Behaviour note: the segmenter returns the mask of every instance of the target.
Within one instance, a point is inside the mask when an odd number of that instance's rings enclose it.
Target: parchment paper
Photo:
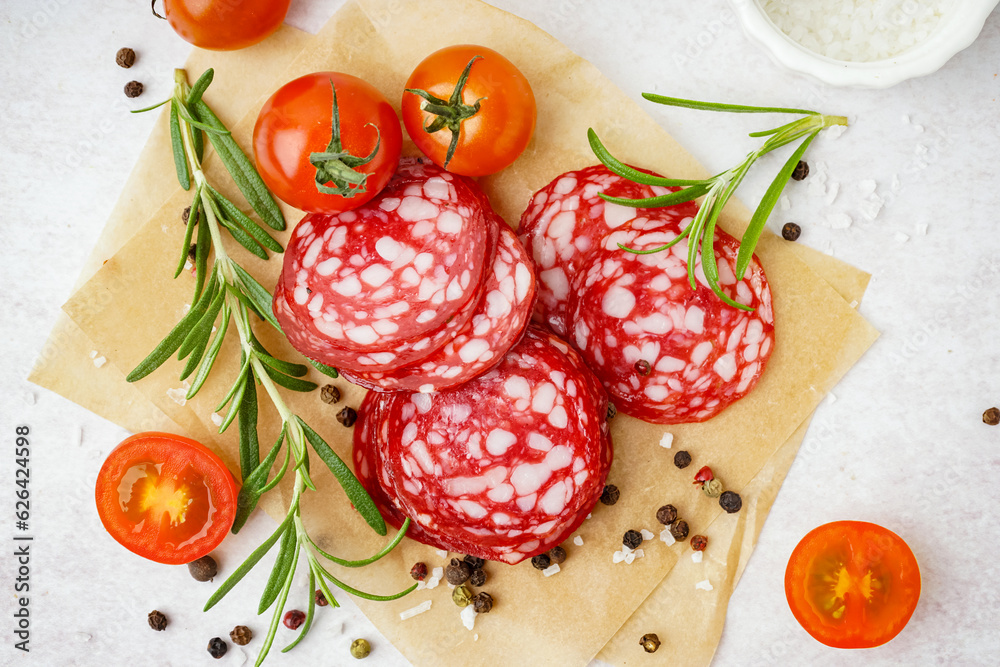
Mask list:
[[[499,603],[491,614],[480,618],[474,635],[461,627],[445,586],[394,603],[363,606],[376,624],[414,664],[487,664],[502,659],[523,664],[583,664],[596,653],[668,571],[686,547],[648,544],[646,557],[630,565],[611,565],[611,556],[626,528],[657,528],[653,514],[660,503],[673,501],[696,531],[714,526],[719,506],[691,489],[690,475],[672,468],[670,453],[657,446],[663,430],[619,416],[615,422],[616,462],[610,479],[624,491],[622,501],[613,508],[600,507],[580,531],[586,546],[573,549],[560,574],[546,580],[526,564],[516,567],[492,566],[490,585]],[[525,155],[513,168],[483,184],[507,221],[515,221],[530,194],[561,171],[594,162],[585,141],[585,127],[593,124],[620,156],[666,173],[694,175],[702,170],[662,130],[593,68],[533,26],[489,7],[469,2],[438,2],[401,7],[392,1],[351,4],[338,13],[311,48],[272,87],[297,74],[320,69],[340,69],[367,78],[395,101],[410,69],[430,50],[458,41],[476,41],[502,50],[525,72],[539,96],[539,131]],[[778,323],[778,346],[760,386],[750,397],[708,424],[672,428],[676,445],[690,449],[698,462],[710,463],[730,488],[744,491],[745,513],[768,489],[757,491],[749,483],[793,434],[829,388],[870,344],[876,334],[826,282],[815,275],[783,241],[767,236],[759,253],[773,285]],[[171,326],[189,295],[190,283],[169,280],[169,267],[183,233],[177,217],[187,195],[169,201],[67,305],[66,310],[117,367],[130,370]],[[327,474],[315,476],[321,492],[307,499],[307,523],[326,548],[350,557],[364,555],[381,542],[363,529]],[[163,369],[138,385],[150,400],[178,421],[199,419],[204,430],[212,430],[211,408],[232,376],[232,348],[227,362],[215,369],[216,380],[195,400],[181,407],[165,396],[165,387],[176,386],[176,367]],[[408,542],[378,567],[349,572],[350,582],[385,593],[407,585],[406,571],[416,558],[438,563],[433,551]],[[343,457],[349,452],[349,434],[332,420],[333,410],[313,395],[289,398],[291,406],[322,432]],[[435,600],[432,611],[401,623],[397,613],[429,597]],[[425,22],[436,24],[435,37],[416,46],[403,37]],[[272,283],[279,267],[248,260],[243,262],[267,284]],[[232,435],[217,439],[225,459],[235,464]],[[234,133],[245,145],[256,107]],[[736,233],[746,215],[732,210],[725,224]],[[346,402],[356,405],[362,393],[340,383]],[[697,599],[685,594],[676,604],[697,612]],[[223,109],[230,100],[210,93],[209,102]],[[272,495],[268,509],[274,513],[281,500]],[[263,427],[262,440],[267,440],[273,419]],[[464,20],[441,23],[444,13]],[[616,110],[617,123],[603,123]],[[266,341],[279,352],[280,340]],[[725,549],[725,537],[712,546]]]

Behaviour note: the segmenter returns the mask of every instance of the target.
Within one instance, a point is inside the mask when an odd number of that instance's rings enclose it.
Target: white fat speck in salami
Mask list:
[[[409,536],[442,549],[514,564],[563,542],[577,529],[599,498],[613,457],[607,424],[607,397],[578,355],[551,334],[530,326],[521,341],[490,371],[462,385],[431,394],[369,393],[362,405],[355,433],[354,462],[359,477],[391,524],[398,525],[406,515],[414,519]],[[558,409],[568,415],[564,427],[554,426],[548,416]],[[519,409],[510,395],[531,395]],[[587,388],[570,396],[565,386]],[[534,401],[540,386],[544,395]]]
[[[448,174],[434,165],[405,159],[384,191],[369,203],[338,215],[309,215],[294,231],[285,253],[282,275],[275,290],[274,311],[292,345],[306,356],[343,370],[364,372],[389,370],[420,361],[445,344],[469,323],[480,304],[483,285],[494,262],[499,229],[486,199],[472,180]]]
[[[683,251],[633,254],[605,245],[590,254],[587,266],[572,280],[569,314],[570,338],[609,393],[619,411],[646,421],[665,424],[706,421],[752,390],[760,376],[773,346],[774,332],[771,296],[763,270],[754,257],[743,280],[720,287],[729,297],[755,309],[752,313],[732,307],[719,300],[705,284],[692,291],[687,276],[685,239],[673,247]],[[640,251],[655,248],[681,231],[681,227],[663,222],[661,238],[646,238],[628,224],[621,227],[622,242]],[[717,264],[734,274],[739,242],[721,230],[716,230],[715,252]]]
[[[486,277],[479,303],[471,319],[441,347],[419,362],[386,371],[363,371],[341,370],[352,382],[380,391],[407,391],[430,392],[456,386],[484,373],[501,361],[504,355],[521,337],[530,320],[536,289],[532,261],[517,236],[502,220],[496,219],[499,238],[491,270]],[[512,386],[507,391],[512,396],[530,398],[530,389],[526,382],[511,378]],[[554,418],[558,421],[566,417],[556,412]]]
[[[589,256],[609,233],[627,224],[635,226],[651,217],[678,221],[694,214],[693,204],[657,209],[639,209],[605,202],[600,195],[632,199],[648,198],[664,193],[664,189],[634,183],[616,175],[602,165],[595,165],[581,170],[561,175],[535,194],[520,219],[518,233],[531,253],[539,272],[538,300],[535,309],[535,320],[543,323],[564,339],[570,335],[567,319],[571,279],[586,265]]]

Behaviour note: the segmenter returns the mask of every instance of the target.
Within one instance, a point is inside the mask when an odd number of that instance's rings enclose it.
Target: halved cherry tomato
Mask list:
[[[391,105],[377,89],[357,77],[337,72],[318,72],[298,78],[282,86],[262,107],[254,129],[253,146],[258,169],[268,188],[288,204],[308,212],[333,214],[352,209],[364,204],[380,192],[395,172],[401,151],[402,135],[399,119]],[[336,127],[333,121],[335,107],[338,120]],[[336,91],[336,107],[334,103],[334,87]]]
[[[205,446],[189,438],[160,432],[146,432],[129,437],[114,449],[103,464],[97,479],[96,492],[97,508],[103,524],[112,537],[132,552],[156,562],[172,564],[187,563],[211,552],[229,532],[235,518],[237,494],[236,482],[222,460]]]
[[[493,174],[510,165],[524,151],[532,136],[536,119],[536,101],[526,77],[506,58],[492,49],[473,45],[455,45],[433,52],[418,65],[408,79],[402,101],[402,115],[408,134],[420,150],[435,163],[455,173],[472,176]]]
[[[838,521],[820,526],[806,535],[793,551],[786,568],[785,579],[786,598],[794,616],[806,631],[823,644],[839,648],[867,648],[881,645],[895,637],[909,621],[919,599],[921,582],[918,565],[912,551],[898,535],[876,524],[854,521]]]
[[[291,0],[163,0],[165,17],[176,33],[186,41],[201,48],[213,50],[237,50],[260,42],[278,29],[283,22]]]

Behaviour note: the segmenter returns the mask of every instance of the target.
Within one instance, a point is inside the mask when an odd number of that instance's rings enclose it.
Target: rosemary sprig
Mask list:
[[[691,289],[696,289],[695,267],[699,249],[706,281],[716,295],[728,305],[742,310],[753,311],[750,307],[735,302],[722,291],[719,284],[719,272],[714,253],[715,228],[722,210],[758,158],[781,147],[799,140],[804,139],[781,168],[758,205],[741,240],[737,260],[736,275],[737,281],[743,277],[752,259],[753,253],[769,216],[796,166],[812,141],[823,129],[835,125],[848,125],[847,117],[829,116],[810,110],[774,107],[760,107],[703,102],[643,93],[643,97],[655,103],[692,109],[741,113],[781,113],[800,114],[804,117],[775,128],[751,133],[750,137],[768,137],[759,148],[749,153],[744,160],[732,168],[706,179],[694,180],[662,178],[638,171],[616,159],[604,146],[592,128],[587,131],[591,147],[598,159],[613,172],[636,183],[681,188],[669,194],[643,199],[625,199],[601,195],[607,202],[645,208],[670,206],[705,196],[696,215],[680,234],[667,244],[648,250],[637,250],[619,243],[621,249],[638,254],[650,254],[666,250],[684,239],[688,238],[688,272]]]
[[[262,495],[277,486],[294,460],[293,499],[277,531],[252,553],[206,603],[206,610],[221,600],[280,539],[278,555],[261,599],[259,614],[274,605],[274,614],[256,665],[263,663],[273,641],[301,555],[305,556],[312,590],[317,580],[330,603],[337,606],[329,582],[354,595],[375,600],[393,600],[412,591],[415,586],[385,597],[362,592],[335,578],[319,560],[319,556],[350,568],[376,561],[398,544],[409,526],[407,521],[387,547],[365,561],[346,561],[323,552],[308,535],[301,521],[301,496],[306,489],[316,489],[310,474],[310,448],[333,473],[350,501],[374,531],[386,536],[386,523],[354,474],[318,433],[290,410],[277,387],[307,393],[318,386],[303,379],[308,367],[278,359],[267,350],[254,333],[252,319],[258,319],[281,331],[271,309],[272,294],[228,254],[222,240],[222,228],[254,255],[267,259],[266,249],[282,253],[282,248],[262,227],[211,186],[202,168],[203,133],[207,134],[224,165],[257,214],[273,229],[284,229],[284,219],[253,166],[202,97],[213,77],[210,69],[190,88],[184,70],[175,70],[175,94],[169,101],[171,136],[178,182],[187,190],[194,184],[194,196],[185,232],[183,256],[174,277],[183,271],[195,226],[198,230],[195,258],[196,280],[192,308],[127,378],[133,383],[157,369],[176,352],[185,363],[180,379],[194,376],[186,397],[190,399],[200,391],[212,369],[232,322],[239,339],[241,364],[236,379],[216,410],[228,408],[218,430],[223,433],[238,417],[242,483],[232,532],[239,532]],[[257,384],[261,385],[281,416],[282,426],[278,439],[261,461],[257,431]],[[285,651],[297,644],[310,629],[314,606],[311,594],[305,627]],[[276,474],[268,479],[283,447],[284,459]],[[314,363],[322,372],[336,376],[336,370]]]

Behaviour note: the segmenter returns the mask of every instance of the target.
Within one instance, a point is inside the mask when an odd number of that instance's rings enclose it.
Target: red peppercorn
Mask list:
[[[418,562],[411,568],[410,575],[414,580],[420,581],[424,581],[428,573],[428,569],[425,563],[421,562]]]
[[[305,613],[299,610],[290,610],[283,616],[283,622],[285,626],[292,630],[297,630],[303,623],[306,617]]]
[[[317,589],[314,594],[314,601],[317,606],[323,607],[328,606],[329,603],[324,593],[321,589]]]
[[[703,466],[696,474],[693,483],[698,484],[703,484],[708,481],[714,479],[714,475],[712,471],[709,466]]]
[[[697,551],[703,551],[707,546],[707,537],[700,535],[696,535],[691,538],[690,543],[692,550]]]

